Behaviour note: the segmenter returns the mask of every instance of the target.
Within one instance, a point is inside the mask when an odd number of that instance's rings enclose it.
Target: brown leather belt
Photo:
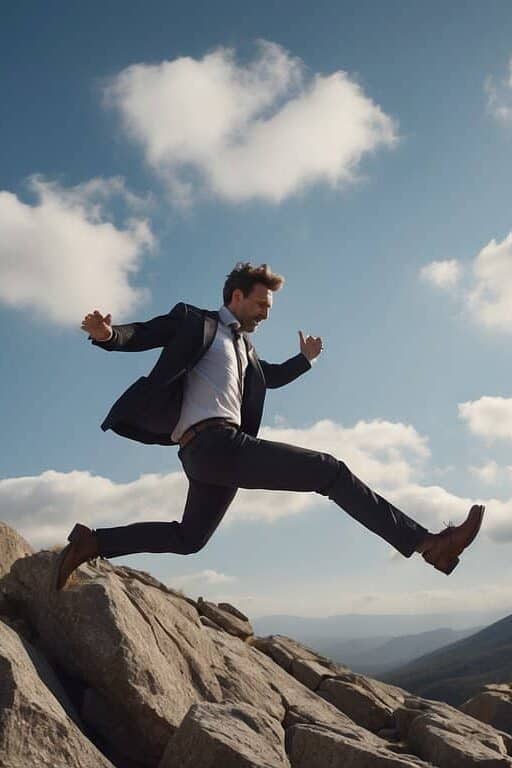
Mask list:
[[[239,427],[235,422],[223,417],[212,417],[196,423],[185,431],[179,440],[179,444],[181,448],[185,447],[197,434],[207,428],[222,425],[227,425],[235,427],[238,429]]]

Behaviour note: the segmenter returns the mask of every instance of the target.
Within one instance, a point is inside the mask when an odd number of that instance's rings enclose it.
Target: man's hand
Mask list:
[[[111,319],[111,313],[104,316],[97,310],[93,310],[95,311],[86,315],[83,320],[81,325],[81,329],[88,333],[95,341],[107,341],[112,336]]]
[[[300,350],[306,357],[310,361],[317,357],[323,349],[323,343],[321,337],[313,337],[309,335],[305,338],[301,330],[299,330],[300,344]]]

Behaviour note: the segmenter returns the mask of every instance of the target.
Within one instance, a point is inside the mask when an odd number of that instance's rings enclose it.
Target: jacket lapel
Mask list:
[[[255,370],[257,374],[261,379],[264,383],[264,375],[255,349],[253,345],[244,332],[243,336],[246,346],[248,360]]]

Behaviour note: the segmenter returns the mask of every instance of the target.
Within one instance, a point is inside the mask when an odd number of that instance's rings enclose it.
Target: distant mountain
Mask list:
[[[448,627],[454,630],[468,629],[473,627],[486,626],[496,621],[503,616],[503,612],[472,612],[466,611],[448,615],[444,614],[340,614],[327,617],[315,618],[286,615],[263,616],[258,618],[251,617],[252,624],[259,635],[283,634],[297,639],[304,643],[313,642],[318,638],[342,640],[359,640],[363,638],[376,638],[384,641],[388,638],[417,634]]]
[[[470,698],[486,684],[508,682],[512,679],[512,616],[507,616],[473,635],[379,676],[380,679],[397,685],[427,698],[438,699],[457,705]]]
[[[448,628],[442,628],[437,630],[391,638],[378,637],[374,638],[362,638],[346,640],[323,638],[315,638],[310,641],[316,651],[335,661],[350,667],[353,671],[372,675],[381,674],[394,668],[398,665],[407,663],[423,655],[434,651],[474,634],[481,628],[475,628],[463,630],[455,630]]]

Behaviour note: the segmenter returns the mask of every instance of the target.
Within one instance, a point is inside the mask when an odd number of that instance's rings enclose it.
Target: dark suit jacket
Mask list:
[[[155,365],[147,377],[141,377],[125,391],[112,407],[101,426],[104,431],[111,429],[118,434],[143,443],[172,445],[171,433],[178,421],[181,409],[185,377],[205,353],[213,341],[219,320],[218,312],[203,309],[181,302],[168,313],[145,322],[113,326],[113,337],[107,342],[91,342],[107,351],[141,351],[159,347],[163,349]],[[276,388],[287,384],[312,367],[302,352],[280,364],[271,364],[259,359],[247,335],[243,333],[248,355],[248,366],[245,374],[241,416],[241,429],[256,437],[261,422],[266,388]]]

